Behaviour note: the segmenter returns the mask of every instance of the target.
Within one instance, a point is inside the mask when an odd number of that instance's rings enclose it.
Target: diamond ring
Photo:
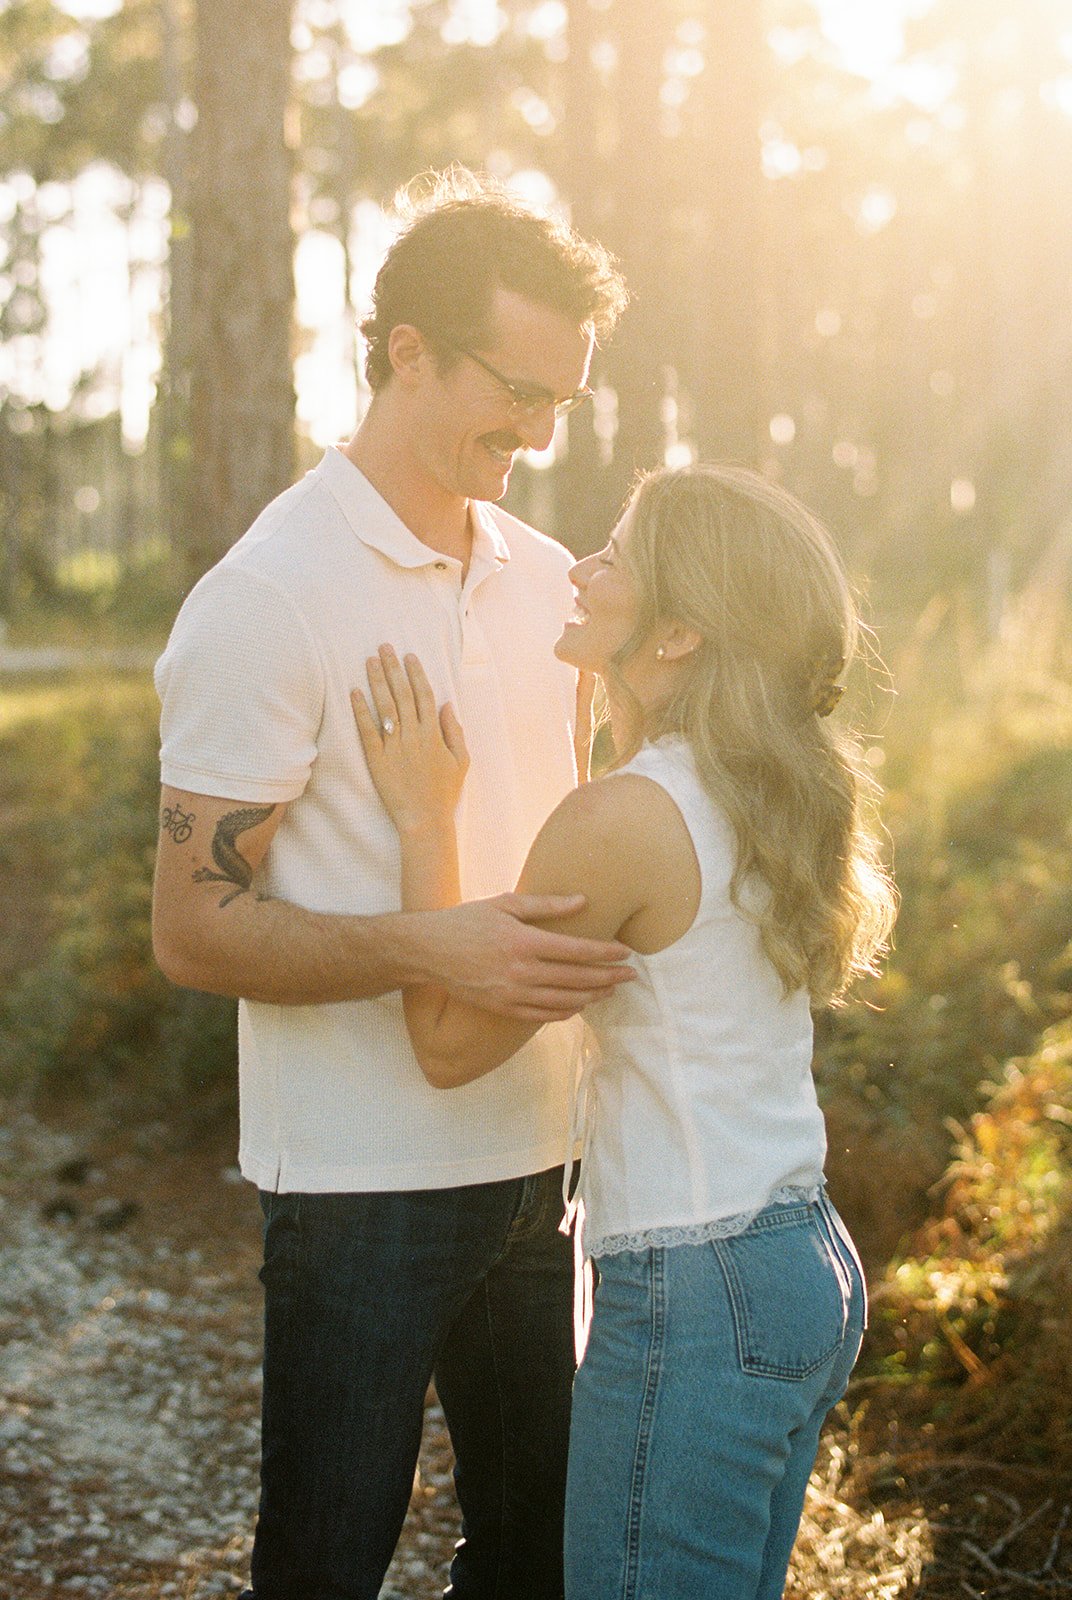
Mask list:
[[[395,722],[389,718],[385,718],[382,723],[382,731],[385,736],[391,735],[395,730]]]

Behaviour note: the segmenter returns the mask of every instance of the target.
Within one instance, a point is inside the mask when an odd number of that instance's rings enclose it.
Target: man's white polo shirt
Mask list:
[[[513,888],[533,838],[548,814],[574,783],[575,674],[552,655],[572,598],[568,552],[495,507],[475,506],[475,539],[469,571],[419,542],[342,452],[331,448],[315,470],[273,502],[185,601],[155,675],[162,704],[162,781],[204,795],[254,803],[290,802],[253,889],[321,912],[371,914],[399,909],[400,864],[397,837],[371,783],[352,716],[350,690],[367,687],[366,660],[384,641],[420,657],[439,702],[450,699],[462,721],[471,760],[457,819],[463,896],[480,898]],[[429,1087],[412,1055],[397,991],[373,1000],[302,1006],[240,1002],[241,1170],[261,1188],[282,1191],[369,1191],[453,1186],[538,1172],[563,1160],[579,1023],[549,1024],[504,1068],[449,1093]]]

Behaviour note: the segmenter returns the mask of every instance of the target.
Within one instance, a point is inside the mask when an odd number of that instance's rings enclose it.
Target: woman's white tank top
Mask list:
[[[586,1011],[592,1046],[578,1092],[575,1127],[584,1134],[579,1196],[584,1206],[584,1251],[589,1255],[721,1237],[741,1231],[771,1201],[815,1197],[821,1185],[827,1139],[812,1075],[813,1030],[808,995],[803,989],[785,997],[778,975],[762,949],[757,927],[729,898],[735,856],[732,829],[699,780],[690,747],[676,735],[646,746],[621,770],[658,781],[676,803],[692,838],[703,881],[698,911],[690,930],[663,951],[630,958],[638,976]]]

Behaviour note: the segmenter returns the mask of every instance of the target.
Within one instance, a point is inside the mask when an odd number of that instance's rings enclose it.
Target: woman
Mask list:
[[[570,794],[534,841],[519,887],[530,892],[583,892],[575,931],[620,939],[634,950],[637,978],[585,1014],[598,1050],[578,1089],[585,1251],[599,1266],[591,1333],[575,1385],[567,1497],[566,1590],[569,1600],[772,1600],[781,1594],[822,1422],[847,1385],[864,1326],[865,1289],[855,1249],[823,1190],[824,1129],[811,1075],[812,1007],[836,1001],[855,974],[872,969],[893,921],[894,897],[860,813],[864,770],[852,738],[828,724],[855,641],[856,617],[844,573],[827,534],[790,495],[741,469],[705,466],[658,473],[641,482],[606,548],[571,571],[578,599],[555,653],[603,679],[618,763],[611,774]],[[368,668],[373,707],[355,693],[355,717],[375,784],[400,833],[404,907],[430,909],[459,897],[453,816],[467,764],[462,732],[449,705],[438,713],[418,661],[400,662],[386,646]],[[455,1086],[500,1066],[533,1030],[459,1005],[431,986],[404,992],[406,1021],[420,1065],[433,1085]]]

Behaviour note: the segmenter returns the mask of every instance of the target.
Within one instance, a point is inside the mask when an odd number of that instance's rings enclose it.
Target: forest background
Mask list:
[[[398,184],[454,160],[488,171],[568,216],[618,255],[634,296],[620,332],[594,365],[595,404],[563,419],[549,458],[517,467],[507,505],[583,554],[603,541],[636,468],[703,457],[749,461],[812,503],[833,528],[860,589],[879,652],[852,680],[848,711],[865,725],[903,905],[889,970],[820,1026],[817,1072],[831,1133],[830,1186],[862,1244],[874,1293],[873,1325],[846,1419],[844,1497],[887,1516],[911,1502],[929,1528],[928,1561],[872,1595],[1068,1592],[1072,1447],[1072,650],[1068,626],[1072,523],[1072,0],[380,0],[3,0],[0,4],[0,585],[0,1094],[47,1120],[88,1108],[125,1126],[160,1113],[228,1127],[233,1114],[232,1006],[168,987],[148,955],[148,908],[156,812],[156,709],[147,668],[187,587],[326,443],[347,435],[367,400],[355,327],[392,224],[385,211]],[[942,1532],[982,1471],[1017,1491],[1027,1527],[971,1556]]]

